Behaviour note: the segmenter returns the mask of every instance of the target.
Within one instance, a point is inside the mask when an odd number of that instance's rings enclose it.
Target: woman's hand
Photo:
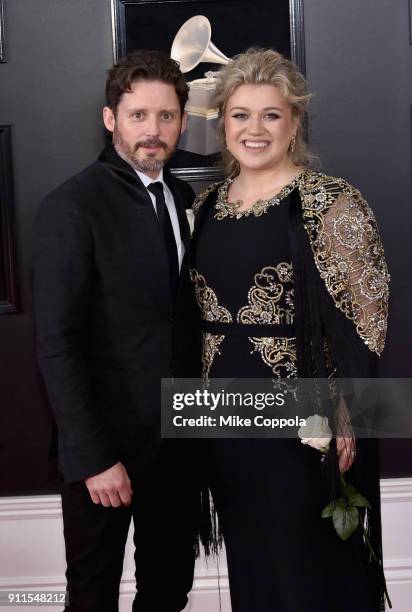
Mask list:
[[[356,454],[356,444],[355,440],[353,436],[346,437],[348,436],[337,436],[336,441],[337,454],[338,456],[339,469],[341,473],[348,471],[354,462]]]
[[[344,399],[342,397],[339,402],[338,413],[338,430],[339,434],[336,438],[336,445],[339,467],[341,473],[348,471],[354,462],[356,454],[356,442],[350,420],[350,416]]]

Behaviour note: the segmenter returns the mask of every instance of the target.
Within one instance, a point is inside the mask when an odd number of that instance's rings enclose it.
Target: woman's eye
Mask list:
[[[272,121],[280,118],[280,115],[276,113],[267,113],[264,117],[270,121]]]
[[[231,116],[234,118],[240,120],[244,120],[248,117],[246,113],[236,113]]]

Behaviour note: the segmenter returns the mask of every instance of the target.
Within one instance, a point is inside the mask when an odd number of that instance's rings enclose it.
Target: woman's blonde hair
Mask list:
[[[308,166],[314,157],[309,152],[304,139],[304,129],[303,124],[308,102],[311,96],[307,92],[306,81],[295,64],[276,51],[268,49],[250,49],[245,52],[234,57],[219,72],[214,99],[219,115],[217,131],[219,143],[221,150],[225,174],[229,176],[239,174],[239,164],[227,149],[226,145],[224,121],[227,102],[239,86],[246,84],[269,84],[277,87],[286,101],[290,104],[293,118],[297,119],[296,141],[292,151],[290,147],[288,154],[293,163],[300,166]]]

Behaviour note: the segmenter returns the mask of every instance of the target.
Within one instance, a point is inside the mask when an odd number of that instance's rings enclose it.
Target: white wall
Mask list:
[[[60,500],[58,496],[0,498],[0,536],[1,548],[0,571],[0,590],[63,590],[65,586],[64,571],[65,567]],[[412,479],[386,479],[381,481],[385,570],[394,612],[409,612],[412,599],[412,528],[410,522],[412,515]],[[219,562],[219,571],[216,562],[209,561],[207,566],[203,558],[197,563],[194,585],[186,612],[230,612],[230,604],[226,563],[223,554]],[[120,612],[130,611],[134,590],[132,541],[129,533],[121,587]],[[51,612],[62,608],[61,606],[37,606],[37,612]],[[221,608],[219,610],[219,583],[220,587]],[[7,606],[1,609],[5,611],[15,609]]]

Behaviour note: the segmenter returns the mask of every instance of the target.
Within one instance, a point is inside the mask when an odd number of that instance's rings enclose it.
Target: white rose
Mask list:
[[[190,231],[190,235],[192,235],[194,230],[195,218],[195,217],[194,213],[192,209],[186,209],[187,220],[188,220]]]
[[[317,415],[315,415],[308,417],[305,425],[299,428],[298,433],[302,443],[310,446],[324,453],[328,451],[329,449],[330,442],[333,436],[332,432],[328,424],[328,417]]]

